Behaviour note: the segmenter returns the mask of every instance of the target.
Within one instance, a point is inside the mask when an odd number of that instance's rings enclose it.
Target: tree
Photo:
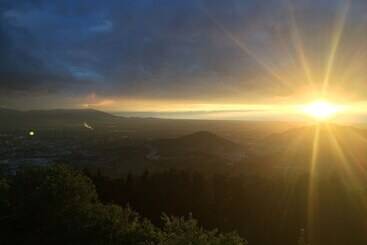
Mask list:
[[[63,165],[57,165],[49,167],[35,167],[22,169],[17,172],[15,176],[10,177],[6,180],[0,179],[0,197],[5,199],[4,205],[0,205],[0,213],[9,213],[4,219],[0,220],[1,244],[11,244],[22,245],[43,244],[66,245],[71,244],[112,245],[116,244],[133,245],[165,245],[194,244],[217,245],[221,244],[236,245],[247,244],[244,240],[234,233],[220,234],[216,230],[210,231],[204,230],[191,216],[187,219],[163,216],[164,228],[160,229],[152,225],[150,221],[143,219],[135,212],[130,209],[115,205],[104,205],[98,199],[95,188],[90,179],[81,173]]]
[[[130,210],[113,205],[104,205],[99,202],[95,188],[90,179],[80,173],[62,165],[56,165],[48,168],[28,168],[20,170],[11,180],[9,191],[11,196],[10,201],[10,215],[5,222],[0,223],[7,232],[3,238],[11,244],[100,244],[136,244],[126,242],[126,239],[137,241],[139,237],[143,240],[154,233],[143,233],[139,236],[133,236],[139,231],[152,229],[148,222],[140,222],[138,216]]]
[[[235,233],[220,234],[217,230],[208,231],[199,226],[197,221],[190,215],[188,219],[181,217],[180,218],[174,217],[170,217],[164,214],[162,218],[164,222],[163,235],[159,245],[184,245],[188,244],[207,245],[245,245],[248,243],[243,239],[241,238]]]

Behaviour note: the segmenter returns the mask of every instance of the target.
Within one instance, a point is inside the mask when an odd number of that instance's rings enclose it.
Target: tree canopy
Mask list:
[[[124,208],[117,205],[105,205],[100,202],[94,185],[91,180],[80,172],[63,165],[55,165],[48,167],[35,167],[20,169],[15,175],[0,177],[0,235],[1,244],[86,244],[145,244],[154,245],[207,244],[211,245],[228,244],[246,244],[246,241],[234,233],[223,234],[215,230],[209,231],[202,228],[191,216],[186,219],[162,215],[163,227],[159,228],[155,226],[149,221],[142,218],[128,207]]]

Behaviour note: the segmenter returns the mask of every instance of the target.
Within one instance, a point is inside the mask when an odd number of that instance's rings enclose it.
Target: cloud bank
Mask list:
[[[309,1],[303,0],[271,0],[267,1],[217,0],[167,0],[107,1],[87,0],[43,1],[5,0],[0,3],[0,106],[21,108],[46,107],[79,107],[85,105],[102,105],[108,108],[124,107],[125,100],[164,100],[166,104],[171,100],[212,103],[272,103],[296,97],[303,91],[319,90],[325,82],[325,74],[329,73],[329,90],[336,94],[348,88],[346,97],[357,100],[364,100],[366,60],[366,34],[365,30],[367,3],[361,0],[352,1],[334,0]]]

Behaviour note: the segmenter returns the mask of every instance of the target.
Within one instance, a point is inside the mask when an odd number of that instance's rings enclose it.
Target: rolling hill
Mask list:
[[[336,171],[342,174],[349,174],[358,175],[367,173],[367,131],[349,126],[344,126],[332,124],[321,124],[312,126],[291,129],[282,133],[274,134],[267,137],[255,147],[251,155],[251,162],[256,163],[257,167],[263,167],[262,170],[272,171],[274,168],[286,171],[297,170],[297,171],[306,172],[314,171],[320,173]]]
[[[201,131],[195,133],[176,138],[169,139],[165,139],[157,140],[152,143],[153,147],[162,158],[171,158],[175,159],[180,158],[185,158],[202,157],[204,156],[209,158],[222,159],[226,161],[237,161],[245,155],[244,148],[240,145],[207,131]]]

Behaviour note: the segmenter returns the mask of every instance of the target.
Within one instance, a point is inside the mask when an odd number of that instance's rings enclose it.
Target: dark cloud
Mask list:
[[[311,69],[317,74],[322,74],[329,52],[330,38],[335,30],[333,26],[340,9],[346,1],[336,0],[309,1],[305,0],[271,0],[267,1],[219,0],[150,0],[126,1],[112,0],[108,1],[84,0],[47,1],[5,0],[0,3],[0,89],[2,93],[22,92],[32,94],[52,93],[56,96],[72,95],[81,96],[94,92],[106,96],[138,96],[142,97],[186,98],[227,96],[242,97],[281,96],[291,94],[301,82],[290,75],[293,70],[302,69],[292,37],[292,25],[289,11],[293,11],[296,26],[300,29],[299,34],[304,42],[303,47],[312,63]],[[354,2],[348,20],[347,36],[359,43],[366,40],[362,33],[351,32],[353,26],[366,22],[362,9],[366,9],[367,4],[360,0]],[[281,78],[275,74],[281,74]]]

